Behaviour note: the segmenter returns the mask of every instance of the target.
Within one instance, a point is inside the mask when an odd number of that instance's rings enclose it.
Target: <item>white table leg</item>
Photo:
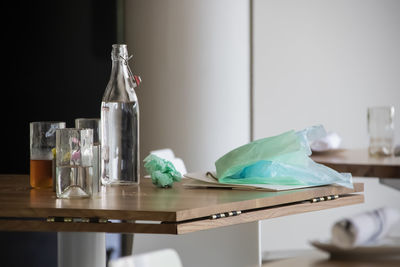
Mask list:
[[[70,232],[58,232],[57,236],[58,246],[58,267],[106,267],[106,254],[105,233]]]
[[[180,235],[134,234],[133,255],[169,248],[176,250],[182,262],[183,266],[197,267],[210,266],[226,267],[261,266],[260,223],[258,221],[249,223],[217,228]]]

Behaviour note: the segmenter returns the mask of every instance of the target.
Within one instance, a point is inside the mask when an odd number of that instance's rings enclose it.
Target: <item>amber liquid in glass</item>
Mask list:
[[[33,188],[43,188],[52,187],[52,160],[30,160],[30,183]]]

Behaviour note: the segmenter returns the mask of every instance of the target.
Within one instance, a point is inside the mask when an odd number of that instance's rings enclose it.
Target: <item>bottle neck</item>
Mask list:
[[[127,62],[121,58],[122,59],[116,60],[113,59],[112,62],[111,78],[115,77],[119,75],[123,75],[125,78],[129,78],[129,72],[127,64]]]
[[[133,83],[132,86],[133,88],[137,87],[141,83],[141,79],[140,76],[134,75],[133,74],[130,69],[128,63],[129,59],[133,56],[129,56],[127,49],[127,46],[124,44],[115,44],[111,47],[113,48],[111,54],[112,64],[111,79],[113,79],[117,76],[123,73],[123,77],[129,80]]]
[[[133,75],[130,70],[128,63],[129,58],[127,50],[125,45],[114,45],[111,54],[112,64],[112,68],[110,77],[103,99],[104,102],[137,102],[137,98],[134,90],[140,82],[140,77]]]

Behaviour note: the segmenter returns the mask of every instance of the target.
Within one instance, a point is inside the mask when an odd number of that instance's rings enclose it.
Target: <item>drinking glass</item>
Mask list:
[[[388,156],[392,155],[393,151],[394,133],[394,114],[395,110],[393,106],[383,106],[379,107],[369,107],[367,119],[368,119],[368,131],[370,139],[369,150],[369,154],[373,156]]]
[[[56,179],[56,193],[58,198],[84,198],[92,196],[92,184],[94,171],[93,164],[93,129],[87,129],[65,128],[56,131]]]
[[[97,195],[101,190],[100,167],[100,118],[76,118],[75,121],[75,128],[80,129],[93,129],[93,172],[94,170],[93,177],[92,194]]]
[[[56,139],[55,137],[57,129],[65,128],[66,122],[31,122],[30,125],[30,183],[33,188],[43,188],[52,186],[52,179],[56,179],[52,175],[52,163],[53,155],[52,150],[56,145]]]

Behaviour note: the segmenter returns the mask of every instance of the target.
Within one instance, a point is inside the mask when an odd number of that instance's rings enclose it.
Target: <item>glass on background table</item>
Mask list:
[[[394,118],[395,110],[393,106],[379,106],[377,107],[369,107],[367,113],[368,127],[368,131],[370,140],[369,147],[368,151],[371,156],[390,156],[393,154],[394,144]]]

